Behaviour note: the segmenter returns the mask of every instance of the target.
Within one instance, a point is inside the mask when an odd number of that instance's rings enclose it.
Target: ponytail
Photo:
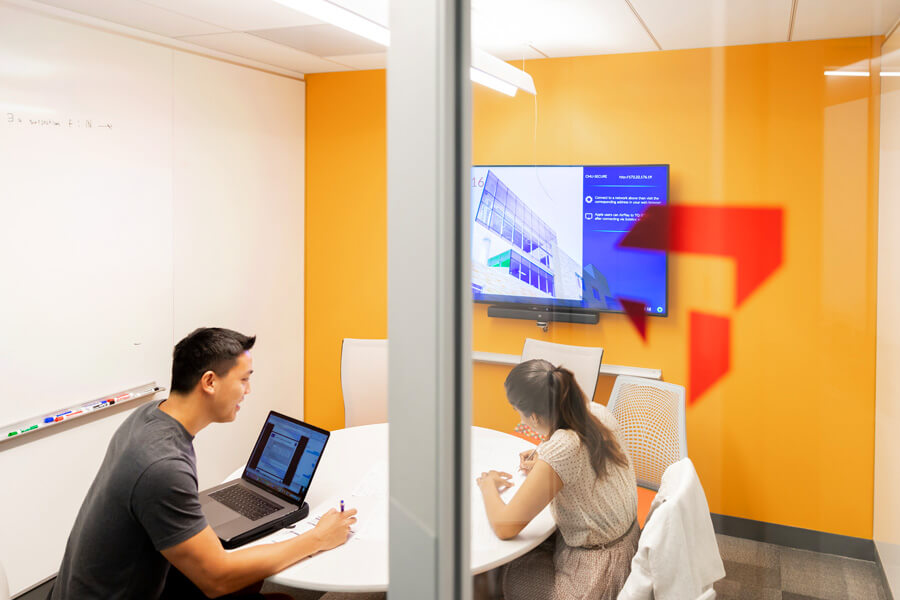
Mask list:
[[[512,405],[526,415],[533,414],[550,424],[551,434],[558,429],[568,429],[574,431],[588,450],[591,466],[599,479],[607,474],[609,460],[615,465],[628,466],[627,458],[613,431],[592,414],[587,406],[587,402],[571,371],[561,367],[555,367],[547,361],[536,359],[520,363],[511,371],[505,382],[507,397]]]
[[[551,372],[552,388],[556,393],[550,395],[557,399],[556,421],[551,429],[569,429],[575,432],[588,450],[591,464],[596,475],[601,478],[606,475],[609,461],[620,466],[627,466],[627,459],[612,430],[600,421],[587,407],[587,402],[582,391],[575,380],[572,372],[561,367],[555,367]]]

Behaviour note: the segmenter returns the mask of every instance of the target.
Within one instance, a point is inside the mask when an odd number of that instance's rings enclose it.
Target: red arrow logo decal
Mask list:
[[[736,299],[738,307],[767,278],[782,264],[782,210],[774,208],[710,207],[702,206],[650,206],[631,230],[618,244],[623,247],[725,256],[733,257],[736,263]]]
[[[736,265],[736,302],[739,306],[781,265],[783,258],[783,210],[778,208],[682,206],[650,206],[630,231],[619,242],[620,247],[724,256],[733,258]],[[691,405],[729,371],[730,365],[730,318],[691,311],[689,339],[689,401]],[[646,316],[644,306],[637,302],[619,298],[625,312],[642,337],[646,341]]]

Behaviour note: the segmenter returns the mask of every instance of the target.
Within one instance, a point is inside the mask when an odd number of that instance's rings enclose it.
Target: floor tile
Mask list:
[[[795,594],[790,592],[782,592],[782,600],[821,600],[815,597],[799,594]]]
[[[721,555],[724,560],[742,563],[764,567],[777,568],[779,564],[779,546],[746,539],[717,534],[716,537]]]
[[[716,600],[782,600],[782,593],[780,589],[772,588],[763,588],[753,585],[744,585],[736,581],[727,578],[715,583],[714,587],[716,591]]]
[[[780,569],[776,566],[772,567],[764,567],[727,560],[723,560],[726,574],[726,579],[732,580],[742,585],[748,585],[763,588],[767,588],[782,589]]]
[[[841,557],[788,548],[782,548],[780,552],[782,589],[786,592],[807,596],[823,600],[847,600],[848,596],[847,585],[844,576],[843,561]]]
[[[883,588],[883,581],[878,568],[874,562],[850,559],[845,559],[843,566],[845,581],[847,585],[848,596],[849,600],[887,600]]]

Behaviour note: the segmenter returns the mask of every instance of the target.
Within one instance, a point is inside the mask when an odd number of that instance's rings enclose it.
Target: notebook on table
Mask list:
[[[226,548],[234,548],[259,538],[300,520],[308,515],[309,507],[305,499],[330,433],[291,417],[272,411],[267,418],[240,479],[229,481],[203,491],[199,494],[202,509],[209,523]]]

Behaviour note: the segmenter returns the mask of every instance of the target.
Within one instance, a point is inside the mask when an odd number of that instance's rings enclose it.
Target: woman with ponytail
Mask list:
[[[514,538],[548,503],[558,527],[557,533],[533,551],[502,568],[500,575],[505,600],[534,599],[568,600],[572,599],[615,600],[630,571],[631,560],[637,549],[639,529],[636,523],[637,499],[634,470],[626,454],[614,416],[601,407],[599,418],[593,414],[572,373],[543,360],[530,360],[515,366],[505,381],[507,399],[520,415],[521,421],[546,438],[533,452],[527,451],[520,456],[520,466],[528,475],[508,505],[501,498],[499,493],[511,486],[510,474],[493,471],[483,473],[478,479],[488,518],[495,533],[502,539]]]

